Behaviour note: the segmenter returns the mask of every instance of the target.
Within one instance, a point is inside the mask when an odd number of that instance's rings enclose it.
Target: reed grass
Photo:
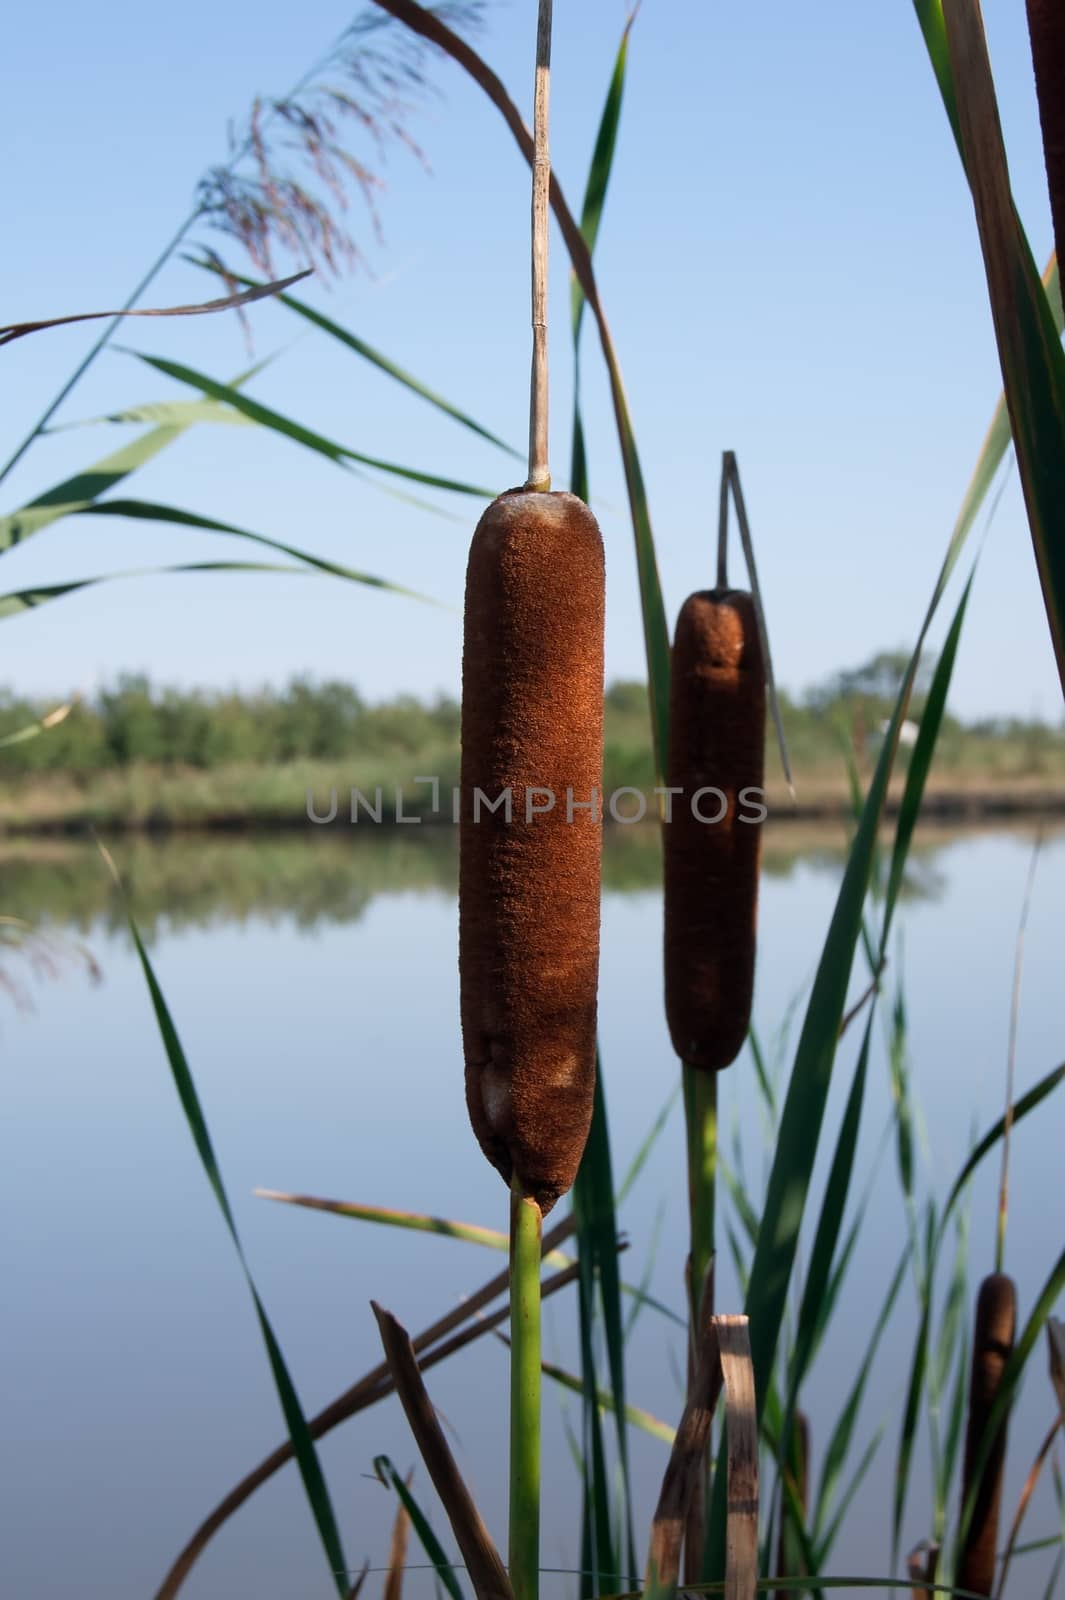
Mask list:
[[[715,952],[743,969],[697,998],[727,1003],[729,1028],[677,1020],[685,1073],[694,1283],[711,1281],[717,1171],[750,1242],[727,1233],[746,1286],[744,1317],[691,1316],[701,1340],[652,1535],[646,1595],[672,1600],[680,1582],[680,1550],[703,1471],[715,1394],[724,1385],[730,1416],[707,1516],[704,1571],[737,1600],[763,1588],[886,1587],[890,1579],[828,1577],[820,1570],[870,1456],[852,1464],[856,1421],[879,1343],[911,1261],[916,1265],[918,1322],[896,1466],[893,1530],[898,1545],[923,1394],[935,1405],[959,1362],[964,1253],[960,1250],[937,1341],[932,1335],[937,1264],[948,1226],[980,1164],[1065,1081],[1061,1066],[1027,1089],[975,1146],[942,1205],[919,1213],[909,1088],[900,1054],[895,1063],[894,1135],[909,1238],[874,1324],[865,1356],[828,1444],[817,1502],[810,1512],[802,1478],[801,1388],[839,1300],[862,1214],[845,1233],[886,954],[936,748],[972,580],[963,588],[932,683],[886,858],[879,843],[899,742],[929,630],[1010,432],[1001,406],[952,536],[866,792],[857,784],[858,822],[782,1100],[758,1067],[773,1143],[765,1199],[752,1198],[743,1172],[719,1161],[714,1072],[734,1058],[749,1024],[756,860],[745,859],[742,904],[726,907],[730,940]],[[468,1326],[494,1285],[413,1342],[386,1312],[379,1315],[389,1361],[317,1417],[307,1420],[250,1274],[248,1279],[290,1436],[279,1459],[297,1458],[339,1594],[352,1591],[314,1440],[395,1385],[438,1479],[472,1572],[476,1592],[535,1600],[538,1568],[541,1217],[575,1182],[579,1261],[542,1289],[580,1280],[583,1388],[589,1420],[582,1543],[596,1527],[595,1588],[636,1564],[613,1529],[599,1412],[607,1404],[619,1419],[641,1415],[625,1399],[614,1198],[602,1079],[594,1094],[599,827],[510,830],[476,827],[464,812],[461,879],[463,1024],[471,1118],[484,1151],[513,1190],[510,1305],[512,1377],[512,1513],[509,1581],[460,1484],[419,1370],[484,1330]],[[546,492],[545,411],[533,399],[529,488],[496,499],[475,536],[468,589],[463,788],[594,780],[601,764],[602,548],[584,503]],[[1061,647],[1056,445],[1059,356],[1051,301],[1037,282],[1003,179],[975,6],[918,2],[917,10],[973,189],[1003,359],[1006,401],[1017,440],[1052,633]],[[1065,1286],[1065,1255],[1054,1264],[1018,1336],[1012,1285],[998,1274],[985,1281],[977,1308],[956,1566],[957,1583],[990,1594],[1006,1425],[1026,1363]],[[578,230],[556,183],[550,191],[581,291],[599,326],[626,470],[645,623],[654,761],[663,768],[668,745],[669,659],[650,519],[626,398],[590,259],[613,148],[610,131]],[[484,490],[360,454],[248,399],[243,390],[170,363],[171,373],[237,414],[324,456],[465,494]],[[186,1119],[238,1252],[241,1248],[188,1064],[132,914],[128,921]],[[380,0],[381,5],[453,54],[495,102],[536,171],[542,218],[546,169],[504,88],[471,48],[414,0]],[[864,1029],[805,1268],[798,1272],[798,1248],[841,1040],[864,1007]],[[793,1538],[808,1574],[757,1579],[759,1437],[783,1492],[782,1549]],[[6,522],[0,543],[13,544],[64,514],[95,514],[88,484],[74,480]],[[277,1452],[208,1519],[159,1593],[173,1596],[212,1531],[280,1464]],[[455,1580],[409,1488],[381,1457],[381,1469],[453,1597]],[[104,464],[112,488],[181,432],[171,421]],[[953,1469],[955,1402],[947,1437],[933,1443],[937,1524]],[[690,908],[705,888],[705,863],[678,868],[673,888]],[[611,1382],[598,1384],[592,1334],[596,1314],[606,1325]],[[762,759],[749,701],[731,753]],[[860,1005],[847,1010],[849,977],[860,949],[871,971]],[[126,515],[179,522],[189,514],[128,501]],[[681,763],[693,760],[695,741],[673,710]],[[574,476],[586,469],[579,408],[574,417]],[[897,999],[891,1042],[904,1049],[905,1009]],[[403,1224],[458,1235],[455,1225],[407,1217]],[[549,935],[561,977],[537,964]],[[346,1208],[364,1220],[398,1221],[375,1208]],[[673,694],[681,694],[683,649],[674,654]],[[913,1577],[915,1589],[947,1592],[930,1577]],[[1024,386],[1044,356],[1041,382]],[[721,642],[702,630],[711,658]]]
[[[1065,250],[1065,20],[1053,0],[1026,0],[1027,17],[1043,140],[1050,202],[1056,248],[1059,260]]]

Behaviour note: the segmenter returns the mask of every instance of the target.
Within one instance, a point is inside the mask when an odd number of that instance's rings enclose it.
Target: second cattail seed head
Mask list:
[[[749,1026],[753,990],[765,740],[766,666],[753,599],[746,591],[719,589],[692,594],[680,610],[672,655],[668,786],[675,791],[664,833],[665,938],[665,991],[667,1018],[675,1051],[687,1065],[711,1071],[727,1067],[740,1051]]]
[[[463,667],[460,853],[460,978],[467,1103],[472,1124],[485,1155],[508,1182],[515,1178],[545,1213],[574,1182],[590,1123],[594,1092],[599,933],[603,696],[604,558],[599,528],[587,505],[571,494],[515,490],[501,496],[484,512],[473,538],[467,572]]]

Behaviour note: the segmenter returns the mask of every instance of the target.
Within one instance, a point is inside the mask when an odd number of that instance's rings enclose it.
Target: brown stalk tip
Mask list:
[[[1027,0],[1027,12],[1040,116],[1054,233],[1059,264],[1065,252],[1065,12],[1059,0]]]
[[[460,986],[468,1110],[482,1150],[508,1184],[515,1176],[545,1214],[574,1181],[590,1125],[595,1079],[602,795],[604,561],[601,535],[591,510],[572,494],[511,490],[488,506],[473,536],[467,572],[463,666],[460,840]]]
[[[752,596],[744,591],[718,589],[690,595],[678,617],[672,657],[668,786],[674,790],[664,831],[665,935],[665,991],[667,1018],[675,1051],[689,1066],[718,1071],[735,1060],[748,1030],[753,992],[765,735],[766,672]]]
[[[984,1279],[978,1294],[975,1317],[968,1418],[962,1485],[963,1507],[973,1487],[977,1453],[1013,1346],[1016,1322],[1016,1292],[1012,1278],[995,1272]],[[973,1513],[961,1554],[956,1580],[958,1587],[976,1594],[992,1595],[998,1522],[1008,1427],[1005,1419],[997,1432],[993,1447],[981,1475]]]

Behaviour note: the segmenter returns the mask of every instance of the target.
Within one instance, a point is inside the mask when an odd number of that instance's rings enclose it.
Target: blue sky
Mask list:
[[[1001,384],[972,209],[909,0],[738,8],[710,0],[645,0],[633,34],[623,126],[596,262],[641,445],[670,621],[689,590],[711,585],[720,451],[736,449],[751,513],[779,679],[794,692],[878,649],[912,643]],[[351,678],[369,696],[458,690],[462,579],[475,502],[438,496],[453,521],[419,512],[276,436],[249,428],[199,427],[130,481],[129,492],[236,523],[420,590],[445,603],[438,609],[331,580],[234,576],[143,579],[106,586],[3,623],[1,683],[56,695],[140,668],[162,681],[213,685],[278,683],[294,672]],[[226,155],[226,132],[258,94],[281,93],[356,14],[353,5],[314,0],[294,9],[186,0],[179,12],[103,0],[93,7],[22,7],[8,28],[0,68],[3,321],[109,306],[121,299],[187,213],[199,174]],[[520,447],[527,433],[528,173],[497,114],[458,69],[441,61],[432,70],[441,92],[412,122],[433,171],[394,149],[384,171],[383,244],[353,209],[370,267],[305,296]],[[278,307],[252,310],[256,355],[288,347],[250,392],[355,449],[502,489],[514,480],[513,464]],[[1060,694],[1015,473],[989,530],[958,663],[952,704],[960,714],[1061,714]],[[623,0],[557,0],[552,101],[553,162],[576,209],[626,9]],[[59,523],[5,557],[4,590],[121,568],[253,554],[223,538],[93,517]],[[593,501],[603,527],[608,563],[608,676],[644,676],[630,525],[606,385],[592,327],[585,331],[584,389]],[[1052,244],[1024,10],[1013,0],[987,0],[984,11],[1016,198],[1041,267]],[[0,454],[5,458],[92,339],[76,327],[30,338],[1,353]],[[229,378],[249,362],[235,317],[127,325],[119,342]],[[112,425],[42,439],[0,490],[6,512],[133,436]],[[117,350],[105,354],[63,409],[64,422],[189,392]],[[491,0],[481,49],[529,113],[534,0]],[[553,462],[557,487],[566,483],[571,385],[566,261],[557,233],[552,240]],[[150,291],[154,305],[199,298],[210,287],[202,274],[175,260]]]

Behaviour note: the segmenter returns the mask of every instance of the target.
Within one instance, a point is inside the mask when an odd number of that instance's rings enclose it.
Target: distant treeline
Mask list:
[[[411,769],[437,772],[451,765],[458,748],[460,717],[458,701],[443,695],[428,704],[408,695],[371,705],[350,683],[295,678],[282,690],[264,689],[253,693],[192,691],[153,686],[145,676],[126,676],[75,708],[41,736],[22,739],[0,748],[0,776],[62,773],[87,775],[138,767],[208,770],[239,767],[275,768],[298,762],[390,761],[402,765],[435,757],[438,765]],[[841,673],[798,701],[782,696],[783,721],[793,762],[798,768],[841,766],[844,747],[855,750],[859,760],[875,751],[883,724],[891,710],[899,666],[899,656],[884,653],[854,672]],[[1057,775],[1065,770],[1065,731],[1036,721],[1000,720],[963,725],[947,714],[940,738],[936,763],[997,773]],[[606,765],[614,784],[653,785],[646,686],[619,680],[606,690]],[[56,705],[0,691],[0,742],[34,725]],[[921,717],[923,684],[919,684],[911,714]]]

